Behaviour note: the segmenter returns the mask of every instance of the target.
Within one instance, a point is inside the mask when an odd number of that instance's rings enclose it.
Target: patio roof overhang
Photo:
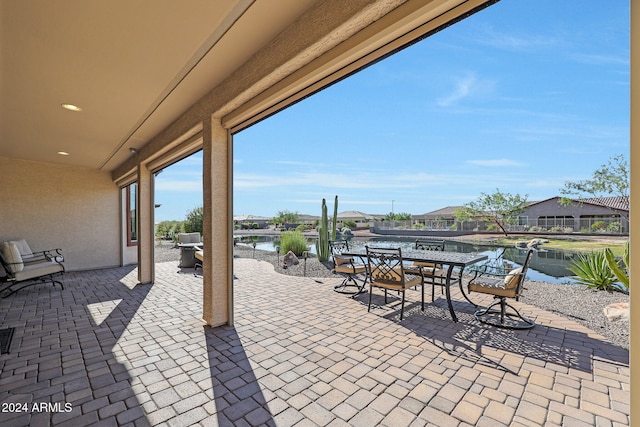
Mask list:
[[[224,127],[236,132],[385,56],[498,0],[353,0],[271,0],[267,2],[247,0],[160,2],[153,0],[102,2],[33,0],[28,2],[10,1],[0,3],[2,60],[0,95],[0,156],[84,167],[111,172],[115,181],[130,175],[140,161],[178,158],[200,148],[197,137],[206,116],[221,118]],[[61,108],[67,102],[83,109],[75,113]]]

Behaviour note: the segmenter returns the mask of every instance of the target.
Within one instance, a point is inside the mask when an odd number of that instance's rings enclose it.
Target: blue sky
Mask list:
[[[447,206],[461,205],[496,190],[528,196],[528,200],[540,200],[558,195],[565,182],[584,179],[615,154],[629,155],[629,2],[621,0],[504,0],[233,136],[234,140],[234,215],[272,216],[283,210],[319,216],[322,197],[326,198],[331,208],[335,194],[339,196],[339,212],[353,210],[382,215],[391,211],[421,214]],[[157,221],[184,218],[187,211],[202,204],[202,159],[199,153],[163,171],[156,180]]]

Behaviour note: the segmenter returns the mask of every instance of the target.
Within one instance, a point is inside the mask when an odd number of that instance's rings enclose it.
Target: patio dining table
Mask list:
[[[446,268],[445,292],[448,308],[451,316],[454,322],[458,321],[452,304],[450,287],[457,282],[464,298],[474,306],[478,306],[470,300],[463,288],[462,281],[462,275],[465,268],[472,265],[488,259],[487,255],[471,253],[464,253],[445,251],[437,251],[413,249],[402,249],[402,261],[421,262],[439,264]],[[350,250],[342,254],[346,256],[358,257],[366,261],[367,257],[365,247],[360,250]],[[454,271],[457,266],[459,270],[455,276]]]

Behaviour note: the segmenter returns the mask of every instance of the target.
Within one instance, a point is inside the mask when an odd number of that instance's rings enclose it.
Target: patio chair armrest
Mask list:
[[[40,256],[44,257],[47,261],[53,261],[59,263],[64,262],[64,257],[62,253],[62,248],[56,248],[54,249],[49,249],[41,251],[35,252],[33,254],[35,257]]]
[[[404,269],[405,274],[408,274],[422,277],[423,281],[425,276],[424,274],[423,267],[419,265],[413,265],[411,266],[405,266]]]
[[[475,266],[471,268],[470,272],[472,272],[477,276],[489,275],[490,276],[506,277],[509,274],[511,270],[503,267],[494,266],[485,264],[480,266]]]

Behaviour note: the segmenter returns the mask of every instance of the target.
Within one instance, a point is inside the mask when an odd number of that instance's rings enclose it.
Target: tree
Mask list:
[[[201,206],[195,208],[187,213],[185,221],[183,223],[184,232],[190,233],[191,232],[198,232],[202,234],[203,230],[203,207]]]
[[[403,212],[405,213],[397,213],[391,212],[385,215],[384,220],[387,221],[407,221],[412,219],[412,215],[409,213]]]
[[[181,226],[181,221],[171,220],[163,221],[159,223],[156,227],[156,231],[155,236],[163,238],[172,238],[175,233],[180,230]]]
[[[299,218],[299,212],[293,212],[286,210],[278,211],[276,216],[272,219],[275,224],[294,224],[298,222]]]
[[[595,198],[607,196],[619,196],[626,205],[626,210],[629,211],[630,180],[629,165],[626,159],[623,155],[616,155],[608,160],[607,164],[603,164],[600,168],[593,172],[593,178],[575,182],[565,182],[565,186],[559,192],[564,196],[560,200],[561,205],[570,205],[574,203],[576,198],[581,198],[590,197]]]
[[[528,195],[522,196],[518,194],[512,195],[508,193],[503,193],[498,188],[494,194],[481,193],[481,195],[476,201],[468,203],[453,213],[458,221],[464,221],[472,218],[476,218],[499,227],[506,236],[508,233],[505,226],[515,222],[521,212],[525,209]]]

